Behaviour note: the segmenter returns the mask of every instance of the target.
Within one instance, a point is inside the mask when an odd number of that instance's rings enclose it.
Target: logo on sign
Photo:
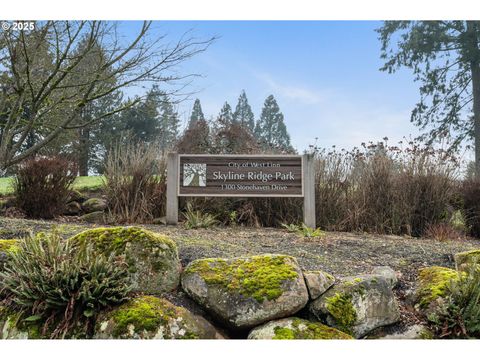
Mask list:
[[[185,163],[183,169],[184,174],[183,179],[183,186],[194,187],[206,187],[207,168],[206,164],[192,163]]]

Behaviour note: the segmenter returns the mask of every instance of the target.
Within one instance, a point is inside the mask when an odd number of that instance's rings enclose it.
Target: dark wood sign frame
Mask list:
[[[167,224],[174,225],[178,223],[178,199],[180,196],[185,197],[245,197],[303,197],[304,201],[304,223],[310,227],[315,228],[315,202],[314,169],[313,156],[308,154],[302,155],[257,155],[245,154],[223,155],[199,154],[186,154],[168,153],[167,172]],[[268,161],[270,159],[301,159],[301,186],[302,190],[301,194],[292,194],[270,193],[266,194],[224,193],[216,193],[186,194],[180,192],[180,158],[183,157],[197,157],[204,158],[208,157],[227,158],[235,158],[264,159]]]
[[[199,154],[178,154],[178,167],[177,172],[178,176],[177,183],[177,196],[186,197],[266,197],[304,197],[304,179],[303,175],[304,159],[301,155],[236,155],[227,154],[229,155]],[[182,170],[181,168],[182,158],[196,158],[205,159],[212,158],[235,159],[240,161],[245,160],[251,160],[255,159],[269,161],[283,161],[292,159],[300,161],[301,189],[301,194],[294,194],[290,193],[284,194],[280,192],[270,192],[266,194],[262,193],[252,193],[254,192],[244,193],[233,192],[226,190],[221,193],[208,193],[204,192],[190,193],[181,193]]]

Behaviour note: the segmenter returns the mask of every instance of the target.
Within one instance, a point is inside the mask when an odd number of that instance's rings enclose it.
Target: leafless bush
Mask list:
[[[460,240],[464,238],[464,234],[453,226],[448,223],[439,223],[435,224],[427,225],[424,235],[425,237],[444,242],[445,241]]]
[[[261,147],[250,129],[237,122],[225,123],[219,121],[218,127],[213,129],[212,136],[212,153],[221,154],[245,154],[258,153]]]
[[[109,212],[114,221],[120,223],[143,223],[152,221],[156,217],[163,215],[165,210],[166,178],[166,165],[164,159],[159,157],[160,152],[154,146],[129,142],[122,146],[118,145],[114,147],[106,161],[105,174],[105,192],[107,197]]]
[[[469,235],[476,237],[480,237],[480,180],[471,179],[467,179],[462,183],[461,190],[466,227],[468,230]]]
[[[59,215],[63,212],[68,197],[70,192],[70,187],[75,180],[77,171],[73,163],[64,158],[58,157],[36,157],[25,161],[18,167],[14,182],[14,187],[17,205],[28,217],[49,219]]]
[[[190,128],[186,129],[184,133],[179,140],[176,147],[176,151],[180,153],[193,154],[200,153],[210,153],[212,144],[211,143],[211,138],[210,129],[208,124],[205,120],[200,120]]]
[[[383,143],[364,145],[351,151],[333,149],[329,152],[316,149],[316,196],[317,222],[323,228],[344,231],[365,231],[381,233],[406,234],[421,236],[429,225],[443,222],[451,216],[452,204],[455,194],[454,180],[456,176],[457,159],[440,150],[435,150],[410,142],[407,147],[388,146]]]

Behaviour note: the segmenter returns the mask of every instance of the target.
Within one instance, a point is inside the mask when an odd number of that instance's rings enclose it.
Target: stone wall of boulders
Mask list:
[[[102,253],[114,252],[125,257],[130,267],[131,280],[137,294],[130,301],[98,315],[93,338],[104,339],[222,339],[231,336],[252,339],[346,339],[363,338],[377,329],[396,323],[400,320],[400,311],[393,290],[397,283],[396,273],[390,267],[377,267],[371,273],[342,278],[337,278],[323,271],[310,271],[302,269],[294,257],[281,254],[268,254],[226,259],[214,258],[194,260],[181,270],[176,246],[168,237],[135,227],[119,227],[88,230],[75,236],[74,241],[92,244]],[[420,312],[431,309],[447,280],[456,270],[437,267],[421,269],[415,301]],[[0,338],[30,338],[39,337],[38,325],[21,323],[18,315],[0,307]],[[172,303],[172,291],[186,294],[203,312],[203,317],[192,309]],[[419,338],[424,336],[424,329],[420,327],[409,329],[403,337]],[[460,266],[479,254],[472,252],[458,257],[463,262],[456,265]],[[389,338],[403,338],[392,334]]]
[[[72,190],[65,206],[63,216],[73,217],[77,220],[89,223],[104,224],[106,221],[107,201],[103,195],[99,193],[82,193],[76,190]],[[16,206],[15,196],[8,196],[0,200],[0,215],[8,217],[19,218],[24,218],[25,216],[24,212]]]

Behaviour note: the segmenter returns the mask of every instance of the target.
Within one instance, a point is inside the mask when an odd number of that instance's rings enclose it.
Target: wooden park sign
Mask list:
[[[304,197],[304,223],[311,227],[315,227],[314,170],[311,155],[196,155],[170,153],[168,157],[167,178],[167,223],[175,225],[178,221],[178,197],[202,196],[207,197]]]

